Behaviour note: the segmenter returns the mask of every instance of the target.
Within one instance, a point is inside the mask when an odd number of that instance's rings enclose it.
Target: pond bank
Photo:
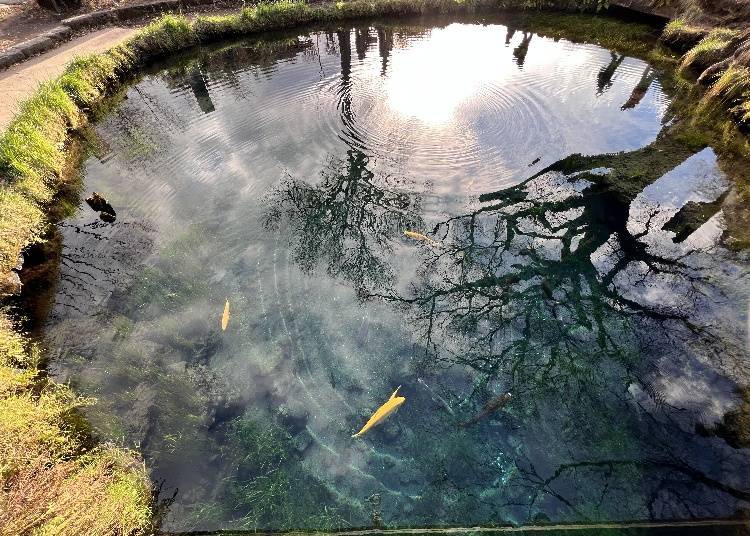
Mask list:
[[[181,17],[164,17],[106,53],[77,60],[63,72],[60,78],[46,85],[27,103],[0,142],[0,165],[4,179],[0,193],[0,273],[9,274],[15,268],[20,252],[29,245],[45,239],[48,206],[65,184],[65,168],[70,157],[66,150],[72,133],[88,123],[88,114],[147,63],[159,56],[224,37],[289,27],[305,23],[323,23],[347,18],[388,14],[414,14],[432,10],[456,13],[478,6],[458,6],[451,2],[384,2],[371,4],[355,3],[315,7],[289,3],[247,9],[233,16],[199,17],[192,23]],[[3,397],[3,415],[19,416],[18,420],[0,422],[7,445],[3,446],[3,473],[10,495],[4,494],[1,512],[34,513],[20,522],[14,518],[0,524],[6,527],[27,527],[51,530],[62,525],[89,534],[132,533],[149,531],[148,483],[142,467],[132,453],[109,447],[83,457],[78,455],[88,448],[82,427],[68,424],[74,408],[83,403],[69,392],[44,380],[39,370],[37,352],[19,333],[6,316],[0,326],[0,392]],[[27,435],[39,439],[28,445],[29,452],[40,452],[50,438],[67,446],[40,464],[34,454],[19,456],[14,438],[42,429],[45,433]],[[83,509],[107,523],[94,526],[82,525],[77,529],[72,524]],[[14,502],[30,489],[40,491],[36,511]],[[65,481],[77,500],[56,501],[48,495],[50,490],[59,490]],[[5,462],[12,459],[22,460],[25,464],[11,465]]]
[[[135,34],[138,29],[114,26],[95,31],[76,38],[49,52],[22,63],[15,65],[4,71],[0,71],[0,91],[5,97],[0,104],[0,131],[4,130],[18,111],[20,104],[32,95],[40,83],[58,77],[76,56],[103,52]]]

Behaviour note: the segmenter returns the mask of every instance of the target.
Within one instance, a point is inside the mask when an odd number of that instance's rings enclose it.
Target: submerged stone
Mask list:
[[[105,213],[113,218],[117,215],[111,204],[102,196],[96,192],[93,192],[92,195],[85,199],[87,203],[95,212]],[[105,220],[103,216],[102,218],[105,222],[109,220]]]

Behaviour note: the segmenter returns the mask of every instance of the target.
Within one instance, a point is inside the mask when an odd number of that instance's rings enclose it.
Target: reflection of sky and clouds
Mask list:
[[[651,165],[668,99],[644,62],[593,46],[557,41],[500,25],[454,24],[427,30],[386,25],[211,51],[141,82],[97,129],[107,150],[86,162],[86,189],[103,192],[117,209],[118,221],[106,226],[85,209],[62,226],[65,240],[58,294],[47,335],[56,374],[101,399],[88,415],[102,435],[140,444],[155,478],[180,489],[167,526],[174,528],[328,528],[371,525],[380,516],[389,525],[725,517],[748,501],[746,453],[730,446],[711,429],[737,403],[735,388],[743,384],[745,263],[721,247],[724,224],[718,204],[683,240],[668,225],[685,207],[712,205],[729,187],[712,150],[676,152]],[[397,416],[359,442],[349,437],[399,383],[408,401]],[[654,175],[639,192],[618,191],[610,183],[628,162],[640,157]],[[460,428],[497,394],[513,392],[506,408]],[[439,244],[417,243],[402,236],[405,229],[429,232]],[[221,334],[217,320],[227,297],[232,306],[230,329]],[[585,157],[569,162],[566,173],[542,170],[575,152]],[[626,151],[603,162],[586,156]]]

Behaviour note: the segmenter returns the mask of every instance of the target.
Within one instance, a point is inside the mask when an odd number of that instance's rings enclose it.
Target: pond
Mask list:
[[[95,128],[97,138],[85,163],[83,191],[102,193],[116,210],[116,221],[103,221],[85,202],[59,226],[63,244],[53,302],[44,334],[52,376],[99,402],[82,409],[96,437],[140,449],[163,498],[175,497],[164,522],[167,530],[261,529],[278,530],[727,518],[746,508],[750,499],[748,355],[748,255],[732,241],[731,217],[725,209],[734,192],[715,149],[684,142],[665,71],[634,57],[595,45],[552,38],[492,17],[471,20],[362,23],[332,31],[308,31],[196,51],[133,84]],[[397,412],[358,439],[352,437],[398,386],[405,401]]]

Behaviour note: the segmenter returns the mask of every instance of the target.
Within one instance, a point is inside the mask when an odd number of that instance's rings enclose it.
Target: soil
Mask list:
[[[152,0],[83,0],[80,8],[62,13],[55,13],[41,7],[33,0],[23,0],[24,4],[16,5],[6,5],[0,0],[0,52],[14,45],[26,40],[31,39],[59,25],[59,20],[81,14],[116,7],[123,7],[147,3]],[[217,0],[212,4],[191,7],[184,9],[183,13],[188,15],[195,13],[208,11],[220,13],[230,10],[236,10],[240,0]],[[143,24],[143,20],[135,20],[126,22],[119,22],[118,26],[139,26]]]
[[[7,5],[0,3],[0,51],[6,50],[10,46],[35,37],[59,25],[59,21],[65,18],[84,13],[114,7],[132,5],[144,3],[144,0],[83,0],[80,9],[58,14],[42,8],[34,0],[27,0],[21,5]]]
[[[750,22],[750,0],[692,0],[707,16],[706,22],[713,26],[720,25],[746,27]]]

